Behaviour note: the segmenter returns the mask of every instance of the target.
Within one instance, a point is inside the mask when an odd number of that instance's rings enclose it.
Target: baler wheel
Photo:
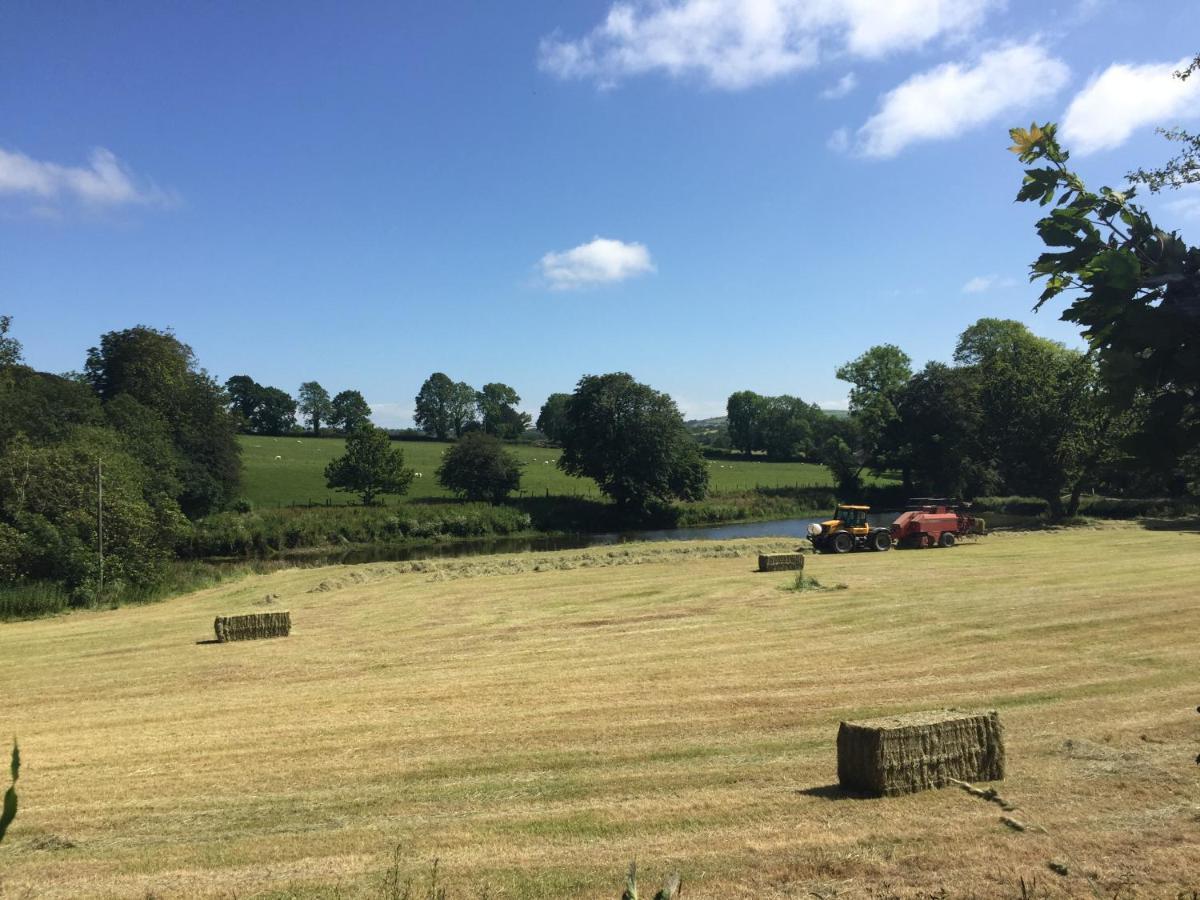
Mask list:
[[[945,548],[953,547],[956,543],[956,535],[952,532],[943,532],[939,540],[940,547],[947,547]]]

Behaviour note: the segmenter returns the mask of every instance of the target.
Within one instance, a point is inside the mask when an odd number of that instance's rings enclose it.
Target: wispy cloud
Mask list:
[[[1186,58],[1180,61],[1139,65],[1113,64],[1089,82],[1072,100],[1062,120],[1062,138],[1065,145],[1079,156],[1119,146],[1126,141],[1136,129],[1153,125],[1170,125],[1173,117],[1195,117],[1200,115],[1200,77],[1194,76],[1186,81],[1173,77],[1173,72],[1185,67],[1191,60]]]
[[[1016,280],[1008,277],[1003,277],[993,274],[972,277],[962,287],[962,293],[974,294],[983,293],[994,289],[1009,288],[1016,286]]]
[[[392,402],[369,402],[374,423],[382,427],[407,427],[412,426],[414,411],[412,403]]]
[[[698,76],[714,87],[735,91],[815,67],[825,55],[845,54],[870,59],[895,51],[918,49],[936,39],[967,35],[981,24],[990,8],[1003,4],[1000,0],[812,0],[625,0],[613,4],[602,22],[581,38],[569,39],[556,34],[543,39],[539,51],[540,68],[562,78],[590,79],[607,88],[623,79],[655,72],[675,77]]]
[[[656,270],[648,250],[643,244],[597,237],[591,241],[565,251],[546,253],[538,265],[545,283],[553,290],[565,290],[618,282]]]
[[[954,137],[1006,114],[1014,113],[1051,97],[1061,89],[1069,78],[1069,70],[1065,62],[1051,56],[1036,42],[1008,46],[984,53],[973,64],[948,63],[913,76],[882,97],[879,111],[858,130],[857,150],[864,156],[878,158],[893,157],[911,144]]]
[[[820,97],[827,100],[838,99],[846,96],[852,92],[857,86],[857,76],[852,71],[843,76],[835,83],[821,92]]]
[[[136,205],[147,206],[169,206],[176,202],[176,198],[145,179],[137,177],[109,150],[102,148],[93,149],[86,166],[73,166],[34,159],[22,153],[0,148],[0,195],[18,196],[36,200],[34,208],[39,216],[53,216],[66,203],[94,209]]]

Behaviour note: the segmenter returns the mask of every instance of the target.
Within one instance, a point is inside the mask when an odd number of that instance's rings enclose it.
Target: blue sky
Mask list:
[[[51,371],[78,369],[101,332],[142,324],[173,329],[221,380],[238,373],[294,392],[303,380],[364,391],[382,425],[408,424],[417,387],[435,369],[471,383],[509,382],[533,413],[551,391],[569,391],[582,374],[624,370],[673,395],[688,416],[719,415],[730,391],[788,392],[831,407],[846,401],[833,369],[877,342],[899,343],[917,362],[949,358],[957,333],[981,315],[1020,318],[1041,334],[1078,345],[1054,309],[1035,315],[1026,267],[1039,251],[1032,207],[1013,205],[1021,168],[1006,148],[1008,126],[1055,119],[1085,178],[1099,186],[1170,154],[1154,125],[1195,124],[1200,115],[1200,78],[1181,85],[1168,72],[1200,49],[1200,13],[1193,2],[929,0],[677,0],[673,2],[371,3],[60,3],[9,1],[0,6],[0,313],[10,313],[29,364]],[[1161,223],[1190,232],[1200,224],[1200,193],[1146,198]]]

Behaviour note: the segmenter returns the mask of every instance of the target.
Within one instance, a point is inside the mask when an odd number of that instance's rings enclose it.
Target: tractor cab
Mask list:
[[[869,549],[877,551],[891,549],[890,530],[871,525],[868,518],[871,507],[862,505],[838,504],[830,520],[808,526],[809,536],[815,551],[843,553],[853,550]]]

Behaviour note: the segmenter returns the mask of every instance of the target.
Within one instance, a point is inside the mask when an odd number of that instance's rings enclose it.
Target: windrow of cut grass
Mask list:
[[[555,898],[617,898],[631,857],[648,878],[679,870],[687,898],[964,897],[1040,897],[1177,897],[1200,889],[1200,824],[1196,819],[1195,585],[1200,582],[1200,532],[1110,523],[1101,527],[1000,534],[952,549],[810,557],[805,573],[844,590],[787,591],[795,573],[756,573],[754,553],[786,548],[786,542],[630,546],[529,556],[279,571],[213,587],[163,604],[0,625],[0,732],[21,737],[21,811],[0,852],[4,891],[18,897],[380,897],[398,845],[408,872],[437,857],[450,897]],[[995,806],[953,788],[873,801],[848,797],[835,787],[838,722],[946,707],[998,709],[1007,734],[1007,776],[998,787],[1027,831],[1005,827]],[[287,639],[208,645],[214,616],[289,609],[294,627]]]

